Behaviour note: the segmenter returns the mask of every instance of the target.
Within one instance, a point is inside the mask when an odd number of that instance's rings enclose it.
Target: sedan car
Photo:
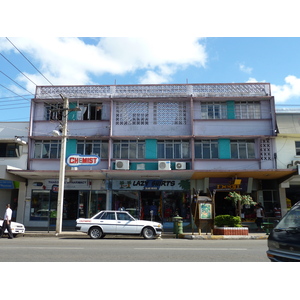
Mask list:
[[[300,261],[300,200],[287,213],[280,221],[270,234],[268,238],[268,248],[267,255],[269,259],[273,262],[293,262]]]
[[[18,234],[24,234],[25,232],[25,228],[23,224],[15,222],[12,221],[11,224],[11,230],[14,237]],[[2,228],[3,220],[0,220],[0,230],[2,233]],[[4,234],[8,234],[7,230],[6,228]]]
[[[146,239],[152,239],[161,236],[162,230],[162,224],[156,222],[144,220],[137,220],[130,215],[127,211],[101,211],[91,218],[88,219],[84,218],[80,218],[76,220],[76,230],[86,233],[93,239],[98,239],[103,238],[106,234],[123,235],[138,235],[142,236]]]

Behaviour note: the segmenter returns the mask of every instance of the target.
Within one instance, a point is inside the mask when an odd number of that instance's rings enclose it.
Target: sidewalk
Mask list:
[[[184,233],[178,235],[178,239],[201,240],[230,240],[259,239],[267,239],[268,235],[263,232],[258,233],[249,233],[249,235],[215,235],[203,233],[200,235],[197,233],[191,234],[193,233]],[[64,231],[56,236],[56,231],[38,231],[26,231],[24,235],[26,237],[68,237],[72,238],[88,237],[88,235],[84,233],[80,232],[72,231]],[[161,239],[176,239],[176,234],[169,232],[164,232],[161,237]]]

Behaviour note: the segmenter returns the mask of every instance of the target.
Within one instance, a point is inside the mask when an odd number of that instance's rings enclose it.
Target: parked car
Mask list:
[[[12,221],[11,223],[11,227],[12,233],[14,237],[18,234],[24,234],[25,232],[25,228],[23,224],[15,222]],[[2,228],[3,220],[0,220],[0,230],[2,233]],[[4,233],[5,234],[7,234],[7,228]]]
[[[76,230],[86,233],[93,239],[98,239],[103,238],[106,234],[123,235],[138,235],[142,236],[146,239],[152,239],[161,236],[163,225],[157,222],[142,220],[138,220],[133,217],[126,211],[101,211],[91,218],[88,219],[84,218],[80,218],[76,220]]]
[[[273,262],[293,262],[300,261],[300,201],[295,204],[279,222],[269,235],[268,240],[268,246],[267,255],[269,259]]]

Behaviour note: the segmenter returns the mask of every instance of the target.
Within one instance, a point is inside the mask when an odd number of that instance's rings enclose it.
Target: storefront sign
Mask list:
[[[13,181],[7,180],[0,180],[0,189],[14,189],[14,185]]]
[[[98,164],[99,164],[101,158],[96,155],[86,155],[74,154],[69,156],[68,155],[66,162],[70,167],[87,166],[94,166]]]
[[[72,181],[67,182],[67,179],[65,182],[65,186],[64,186],[66,190],[79,190],[86,189],[90,187],[89,183],[91,183],[88,180],[84,179],[72,179]],[[46,189],[50,189],[54,191],[55,191],[56,187],[58,188],[59,182],[59,180],[57,179],[46,179],[44,184]]]
[[[183,190],[182,186],[180,184],[181,180],[114,180],[113,183],[113,189],[117,190],[121,189],[128,190],[153,190],[151,191],[160,190]]]

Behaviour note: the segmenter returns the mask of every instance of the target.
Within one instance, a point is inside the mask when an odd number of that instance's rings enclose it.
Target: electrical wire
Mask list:
[[[17,51],[25,58],[38,73],[42,76],[43,76],[43,77],[49,84],[53,86],[53,84],[39,71],[27,57],[14,45],[8,37],[6,37],[6,38]]]

